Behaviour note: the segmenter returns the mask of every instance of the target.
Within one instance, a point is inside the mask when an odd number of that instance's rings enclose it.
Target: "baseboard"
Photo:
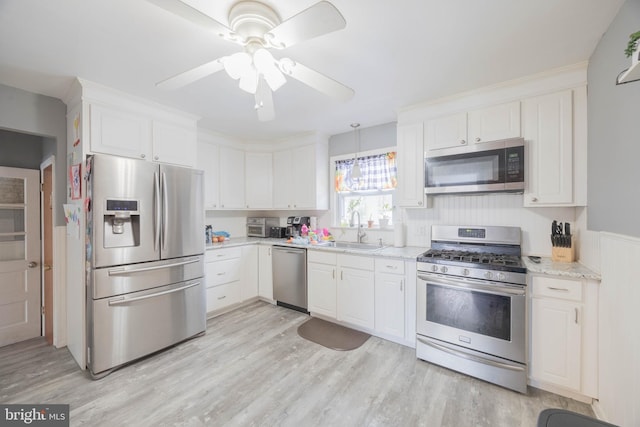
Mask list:
[[[597,419],[607,422],[611,422],[606,415],[606,414],[599,401],[600,400],[594,399],[592,404],[591,406]]]
[[[593,398],[582,394],[576,391],[571,390],[555,385],[543,382],[530,378],[528,378],[528,385],[543,390],[566,397],[573,399],[580,402],[592,405],[594,400]]]

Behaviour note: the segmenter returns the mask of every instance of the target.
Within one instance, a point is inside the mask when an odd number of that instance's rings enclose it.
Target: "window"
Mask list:
[[[357,158],[362,173],[360,178],[352,178],[352,171],[354,163],[354,158],[335,161],[335,180],[334,187],[336,198],[336,224],[342,226],[355,226],[351,221],[354,212],[359,212],[361,224],[367,224],[367,221],[371,221],[370,226],[379,226],[384,228],[391,223],[391,209],[393,205],[393,193],[397,183],[396,152],[386,152]]]

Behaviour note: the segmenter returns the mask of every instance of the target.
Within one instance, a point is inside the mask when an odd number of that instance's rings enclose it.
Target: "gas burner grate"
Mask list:
[[[516,266],[520,266],[521,261],[519,256],[488,253],[469,252],[467,251],[443,250],[435,250],[433,249],[423,254],[422,258],[429,259],[469,263],[487,265]]]

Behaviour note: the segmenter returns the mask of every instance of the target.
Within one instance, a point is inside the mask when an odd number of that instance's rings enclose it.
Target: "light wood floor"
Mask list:
[[[119,370],[96,382],[79,369],[66,349],[56,349],[47,345],[43,337],[0,348],[0,403],[70,403],[71,426],[248,425],[273,426],[508,426],[535,426],[538,413],[545,408],[563,408],[590,415],[592,411],[588,405],[532,388],[526,396],[417,360],[413,349],[373,337],[357,350],[346,352],[333,351],[298,337],[296,328],[308,318],[300,313],[260,302],[209,320],[206,334]]]

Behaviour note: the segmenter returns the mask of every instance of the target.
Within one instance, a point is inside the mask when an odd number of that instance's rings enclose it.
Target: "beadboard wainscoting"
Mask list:
[[[611,422],[623,426],[640,426],[640,406],[638,400],[640,393],[640,365],[636,357],[640,352],[640,335],[637,330],[640,323],[640,312],[637,305],[640,300],[640,288],[637,263],[640,258],[640,239],[604,232],[600,236],[602,281],[599,288],[599,401],[595,406],[598,415]]]
[[[425,209],[406,209],[405,218],[407,246],[429,247],[431,238],[430,227],[434,224],[463,225],[486,225],[517,226],[522,229],[522,251],[526,254],[550,256],[551,252],[550,232],[552,220],[575,223],[576,215],[576,207],[555,207],[523,208],[523,194],[498,194],[466,195],[458,195],[429,197],[429,207]]]

